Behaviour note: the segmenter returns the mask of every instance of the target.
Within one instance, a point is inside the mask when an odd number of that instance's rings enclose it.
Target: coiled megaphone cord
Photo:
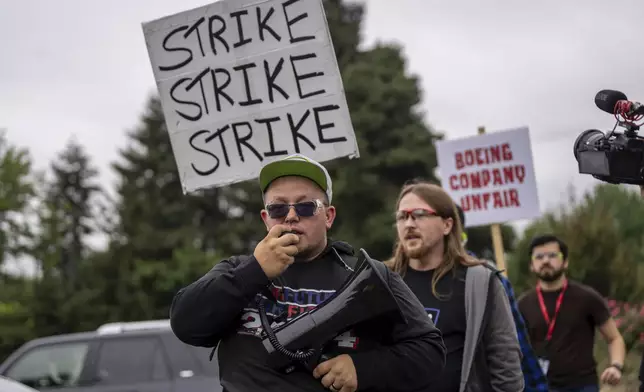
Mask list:
[[[280,343],[270,325],[267,316],[264,304],[266,299],[264,296],[260,296],[260,300],[258,302],[258,309],[262,326],[270,342],[275,349],[275,350],[284,355],[292,360],[301,361],[308,361],[315,353],[315,349],[310,349],[304,352],[301,351],[295,352],[290,351]]]

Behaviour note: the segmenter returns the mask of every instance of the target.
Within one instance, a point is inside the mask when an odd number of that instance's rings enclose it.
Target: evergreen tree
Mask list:
[[[29,212],[30,203],[36,194],[33,182],[31,156],[27,150],[16,147],[9,142],[4,131],[0,131],[0,270],[7,257],[15,257],[23,254],[30,234],[29,228],[23,219]]]
[[[88,255],[90,250],[87,243],[87,237],[96,234],[95,217],[93,210],[95,198],[102,191],[101,187],[97,184],[99,172],[92,164],[88,156],[81,145],[74,141],[70,141],[60,156],[58,160],[51,164],[54,180],[48,192],[46,200],[54,207],[52,211],[59,216],[62,224],[61,239],[60,267],[64,278],[72,283],[73,288],[76,284],[79,266]]]
[[[157,97],[152,97],[149,101],[140,125],[128,134],[130,141],[127,147],[120,152],[121,160],[113,164],[118,176],[116,209],[118,220],[111,238],[109,253],[103,256],[111,260],[104,273],[108,283],[107,296],[112,302],[111,307],[114,311],[111,318],[127,320],[156,317],[167,317],[167,310],[175,291],[213,266],[218,254],[223,254],[234,241],[235,232],[225,228],[231,203],[226,200],[233,192],[223,189],[212,189],[187,195],[183,195],[182,188],[160,102]],[[195,257],[186,258],[187,253]]]
[[[127,134],[131,143],[120,153],[122,161],[112,164],[118,175],[117,193],[119,197],[117,201],[117,210],[119,217],[117,233],[135,258],[155,260],[169,260],[172,256],[173,250],[183,245],[188,238],[194,238],[194,228],[191,221],[191,214],[186,210],[187,202],[182,193],[180,181],[164,119],[160,101],[156,98],[152,98],[142,119],[140,126]]]
[[[361,24],[364,13],[364,5],[356,3],[348,3],[341,0],[324,0],[325,13],[335,53],[340,69],[344,70],[347,66],[355,61],[358,54],[358,49],[361,39],[360,32]]]
[[[33,337],[31,317],[27,303],[31,297],[30,286],[26,283],[24,278],[13,276],[3,271],[6,262],[24,257],[29,243],[31,230],[25,217],[30,213],[30,205],[35,195],[31,158],[28,150],[13,145],[8,139],[4,131],[0,131],[0,362],[7,355],[26,340]]]
[[[98,172],[81,145],[74,141],[70,141],[57,159],[51,165],[52,179],[42,184],[42,198],[38,213],[38,224],[39,230],[34,239],[33,255],[39,262],[43,277],[35,283],[33,309],[35,317],[35,326],[40,334],[47,334],[76,331],[89,302],[86,290],[93,290],[93,286],[88,284],[87,279],[80,279],[80,274],[91,251],[87,242],[89,237],[95,233],[93,206],[93,199],[102,190],[97,184]]]

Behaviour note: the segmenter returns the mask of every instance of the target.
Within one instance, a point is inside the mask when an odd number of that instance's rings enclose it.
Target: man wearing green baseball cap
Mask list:
[[[328,204],[332,202],[332,181],[326,168],[321,164],[301,154],[293,154],[281,160],[274,161],[264,166],[261,171],[259,177],[260,187],[263,194],[273,181],[283,176],[298,176],[309,179],[321,188],[326,195]]]
[[[304,368],[287,371],[275,370],[268,362],[268,354],[262,343],[263,329],[259,318],[265,314],[273,326],[285,323],[323,303],[338,290],[352,273],[357,260],[352,247],[348,243],[330,240],[326,234],[334,222],[336,211],[332,204],[332,180],[323,165],[303,155],[296,154],[265,164],[259,175],[259,183],[265,205],[260,214],[269,234],[257,244],[252,255],[235,256],[220,262],[202,278],[179,291],[174,299],[171,310],[171,325],[176,336],[185,343],[197,346],[215,347],[219,343],[218,353],[221,383],[225,391],[342,391],[411,391],[428,390],[433,380],[441,374],[445,358],[445,348],[441,334],[428,317],[423,307],[398,274],[386,270],[386,279],[405,319],[386,316],[370,322],[366,326],[345,332],[329,343],[325,353],[328,358],[317,365],[312,372]]]

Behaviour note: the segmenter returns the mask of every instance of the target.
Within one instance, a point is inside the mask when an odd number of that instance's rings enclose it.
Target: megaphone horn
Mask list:
[[[322,354],[324,346],[339,335],[360,323],[394,311],[404,322],[404,317],[386,279],[388,272],[384,264],[371,258],[364,249],[360,249],[358,261],[356,268],[339,289],[328,299],[313,309],[305,312],[273,330],[268,321],[263,303],[259,307],[260,318],[264,332],[263,345],[269,355],[269,360],[277,368],[292,370],[294,362],[303,365],[311,371],[317,364]]]

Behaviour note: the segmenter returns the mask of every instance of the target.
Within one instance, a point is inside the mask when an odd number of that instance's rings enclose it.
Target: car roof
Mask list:
[[[135,336],[155,334],[171,334],[172,331],[170,327],[169,320],[149,320],[151,321],[129,322],[119,322],[104,324],[94,331],[54,335],[44,337],[36,338],[25,343],[23,347],[25,349],[35,346],[60,343],[68,343],[76,341],[84,341],[96,339],[103,336]]]
[[[5,392],[38,392],[37,390],[27,386],[14,380],[10,379],[0,375],[0,391]]]
[[[23,347],[27,348],[32,346],[36,346],[55,343],[66,343],[75,341],[79,341],[90,340],[98,337],[99,335],[94,331],[90,331],[92,332],[87,332],[67,334],[62,334],[43,337],[33,339],[25,343]]]

